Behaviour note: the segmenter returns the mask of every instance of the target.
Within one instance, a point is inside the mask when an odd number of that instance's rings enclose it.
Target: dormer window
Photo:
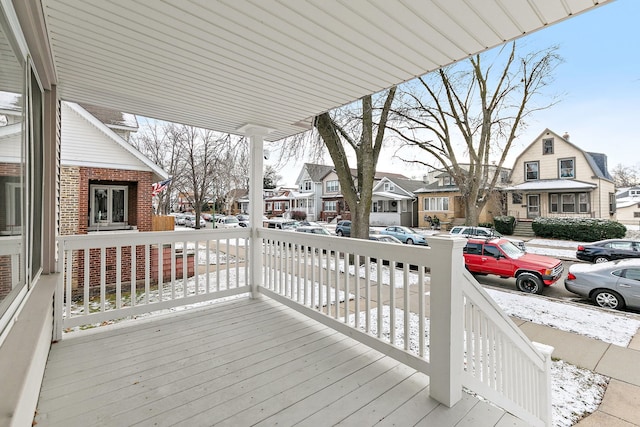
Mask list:
[[[640,196],[640,190],[629,190],[629,194],[630,196],[634,196],[635,197]]]
[[[447,186],[454,185],[455,183],[452,177],[448,175],[443,177],[443,186]]]
[[[308,180],[305,180],[300,187],[301,191],[311,191],[312,189],[312,181]]]
[[[548,139],[543,139],[543,155],[553,154],[554,152],[554,142],[553,138],[546,138]]]
[[[384,191],[394,191],[395,189],[395,187],[393,183],[389,182],[385,182],[384,185]]]

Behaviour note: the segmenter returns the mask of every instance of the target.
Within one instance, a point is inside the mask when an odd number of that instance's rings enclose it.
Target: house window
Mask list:
[[[274,202],[273,206],[273,210],[277,211],[281,211],[282,209],[283,203],[281,202]]]
[[[525,179],[526,181],[533,180],[538,180],[539,178],[539,162],[535,161],[531,162],[525,162]]]
[[[385,182],[384,185],[384,191],[394,191],[395,189],[395,187],[393,183],[389,182]]]
[[[558,213],[559,211],[559,195],[557,194],[550,194],[550,203],[549,201],[550,208],[550,212],[553,213]]]
[[[336,212],[336,201],[325,201],[324,204],[324,209],[325,211],[329,211]]]
[[[339,181],[337,180],[333,180],[331,181],[327,181],[326,184],[326,192],[330,193],[334,193],[339,192]]]
[[[571,158],[572,159],[559,159],[559,178],[575,178],[575,159]]]
[[[515,192],[513,193],[512,194],[512,204],[522,204],[522,201],[523,195],[524,194]]]
[[[614,214],[616,211],[616,202],[615,193],[609,193],[609,210],[610,214]]]
[[[588,194],[586,193],[580,193],[578,194],[579,206],[579,212],[582,213],[587,213],[589,210],[589,201]]]
[[[640,190],[629,190],[629,195],[632,196],[636,196],[640,195]]]
[[[449,211],[449,197],[428,197],[423,199],[423,211]]]
[[[447,186],[454,185],[455,183],[451,176],[444,176],[443,179],[443,186]]]
[[[554,142],[553,138],[549,138],[547,139],[543,139],[543,155],[553,154],[554,150],[553,144]]]
[[[9,182],[5,184],[6,193],[6,208],[5,212],[6,218],[6,222],[5,226],[6,230],[9,234],[20,234],[22,230],[22,184],[18,182]]]
[[[306,181],[304,181],[301,187],[301,190],[306,191],[311,191],[312,189],[312,181],[308,180]]]
[[[562,194],[561,196],[562,210],[563,213],[574,213],[575,211],[575,195],[573,194]]]
[[[634,212],[634,218],[640,218],[640,212]]]
[[[90,226],[122,226],[127,224],[128,212],[128,188],[124,186],[90,185],[91,203],[90,209],[91,215]]]
[[[503,183],[507,183],[509,178],[509,171],[503,170],[501,171],[500,172],[500,182]]]

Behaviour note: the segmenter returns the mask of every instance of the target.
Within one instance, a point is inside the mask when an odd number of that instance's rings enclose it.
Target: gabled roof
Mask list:
[[[514,165],[518,164],[522,156],[540,139],[547,134],[552,134],[554,137],[571,146],[578,151],[582,153],[590,166],[595,176],[602,179],[613,181],[613,179],[607,169],[607,158],[606,154],[600,153],[586,152],[576,145],[548,128],[546,128],[522,151],[514,161]]]
[[[545,191],[551,191],[556,190],[560,191],[571,190],[591,190],[597,188],[596,184],[579,181],[571,179],[544,179],[542,180],[537,180],[527,181],[523,183],[504,188],[501,190],[510,191],[532,191],[536,190]]]
[[[137,131],[139,126],[135,115],[122,112],[108,108],[95,106],[87,104],[78,104],[83,108],[107,126],[111,128],[123,129],[133,131]]]
[[[99,120],[78,104],[75,103],[65,102],[65,105],[80,116],[87,123],[95,128],[103,134],[110,141],[118,146],[134,158],[136,159],[156,175],[155,179],[166,179],[170,176],[163,169],[154,163],[132,145],[126,141],[106,125]]]
[[[381,180],[386,177],[391,178],[406,179],[410,179],[404,175],[396,173],[386,172],[375,171],[374,180]],[[357,177],[357,169],[351,168],[350,170],[353,177]]]
[[[334,170],[334,167],[326,165],[309,163],[305,163],[296,181],[297,185],[303,179],[305,172],[308,174],[312,182],[320,182],[330,173]]]

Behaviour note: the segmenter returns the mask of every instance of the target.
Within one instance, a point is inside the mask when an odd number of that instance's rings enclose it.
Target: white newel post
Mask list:
[[[251,298],[257,297],[258,288],[262,283],[262,244],[258,238],[258,228],[263,227],[262,220],[264,207],[263,198],[263,169],[264,153],[263,149],[264,141],[264,137],[272,130],[261,126],[247,124],[239,129],[240,132],[249,138],[250,146],[250,169],[249,192],[249,209],[251,236],[249,243],[249,249],[250,253],[249,260],[250,264],[249,273],[249,283],[251,290]]]
[[[466,243],[466,239],[434,236],[428,239],[433,259],[431,270],[431,289],[430,296],[431,300],[430,335],[430,396],[450,408],[462,398],[463,349],[463,306],[462,285],[464,264],[462,250]]]

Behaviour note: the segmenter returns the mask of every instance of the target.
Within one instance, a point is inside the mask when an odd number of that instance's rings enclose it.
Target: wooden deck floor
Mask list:
[[[314,426],[343,425],[514,426],[525,425],[509,414],[468,394],[451,409],[439,404],[428,397],[428,377],[269,299],[253,300],[243,298],[211,306],[68,335],[60,342],[53,345],[47,365],[35,420],[38,426],[174,426],[206,426],[293,425]]]

